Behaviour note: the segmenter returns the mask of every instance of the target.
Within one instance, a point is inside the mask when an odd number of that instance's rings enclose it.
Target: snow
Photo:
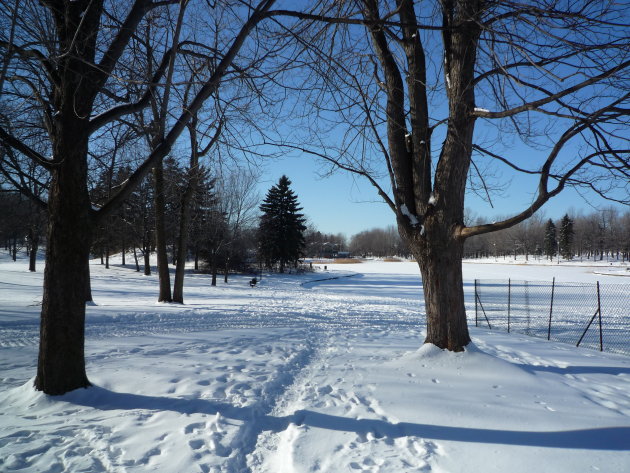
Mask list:
[[[477,107],[475,107],[474,110],[476,112],[483,112],[488,113],[489,111],[488,109]]]
[[[109,271],[94,261],[91,267],[95,304],[87,308],[86,370],[94,386],[52,398],[32,389],[36,360],[42,274],[26,272],[27,260],[11,261],[2,254],[0,266],[0,471],[41,472],[381,472],[622,472],[630,471],[630,358],[531,338],[471,327],[473,342],[464,353],[450,353],[422,343],[424,334],[419,273],[416,263],[365,262],[353,265],[326,264],[314,274],[264,275],[256,288],[249,288],[250,275],[232,277],[229,284],[210,287],[208,276],[189,274],[185,286],[186,305],[156,304],[157,280],[116,264]],[[619,283],[619,276],[595,274],[592,266],[497,264],[464,263],[464,279],[509,277]]]
[[[401,213],[408,218],[412,226],[416,226],[420,223],[416,215],[413,214],[409,209],[406,204],[403,203],[400,208]]]

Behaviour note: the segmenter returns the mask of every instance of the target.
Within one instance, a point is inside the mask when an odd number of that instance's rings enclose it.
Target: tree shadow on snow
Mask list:
[[[520,431],[448,426],[403,422],[394,424],[386,421],[374,419],[358,419],[332,415],[308,410],[300,410],[289,416],[280,417],[264,414],[258,406],[238,407],[230,404],[195,398],[191,399],[151,396],[115,392],[96,386],[85,389],[76,390],[56,399],[100,410],[136,410],[169,411],[184,414],[201,414],[214,415],[218,413],[227,420],[233,420],[254,424],[249,426],[249,433],[254,436],[263,431],[282,432],[291,424],[342,432],[350,432],[362,436],[370,434],[376,439],[387,438],[392,439],[409,436],[438,440],[505,445],[594,450],[627,451],[630,447],[630,426],[602,427],[598,428],[555,431]]]
[[[541,372],[548,372],[556,374],[565,375],[592,374],[604,374],[616,376],[619,375],[630,375],[630,368],[618,366],[581,366],[579,365],[563,367],[551,366],[536,366],[528,364],[519,364],[515,363],[515,365],[532,373]]]

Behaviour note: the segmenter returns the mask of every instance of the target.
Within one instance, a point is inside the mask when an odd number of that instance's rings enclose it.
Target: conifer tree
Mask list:
[[[546,225],[545,230],[545,235],[543,244],[544,250],[545,255],[551,260],[556,254],[556,226],[550,218]]]
[[[571,259],[573,255],[572,249],[573,235],[574,237],[573,220],[566,213],[561,221],[560,225],[559,238],[559,249],[561,256],[565,259]]]
[[[306,228],[304,215],[300,211],[302,210],[295,194],[290,188],[291,181],[283,175],[277,184],[270,189],[260,207],[262,214],[259,227],[259,243],[260,255],[266,266],[270,267],[278,263],[280,272],[283,273],[286,265],[292,263],[296,263],[300,256],[305,243],[304,232]]]

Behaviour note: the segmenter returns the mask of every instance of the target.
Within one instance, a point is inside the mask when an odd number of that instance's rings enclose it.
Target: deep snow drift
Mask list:
[[[14,263],[4,256],[0,260],[0,471],[59,472],[364,472],[557,472],[630,472],[630,358],[471,327],[474,343],[465,353],[451,354],[421,344],[423,337],[421,286],[415,263],[366,263],[354,265],[328,265],[328,271],[298,275],[265,275],[258,287],[250,288],[244,275],[212,288],[206,275],[187,276],[184,306],[156,304],[157,280],[116,265],[111,270],[92,264],[94,305],[88,307],[86,353],[88,374],[95,387],[52,398],[31,389],[36,365],[41,273],[27,273],[25,260]],[[555,267],[464,264],[465,279],[482,278],[562,279],[568,281],[607,280],[589,267]],[[308,281],[340,276],[352,276],[314,282]]]

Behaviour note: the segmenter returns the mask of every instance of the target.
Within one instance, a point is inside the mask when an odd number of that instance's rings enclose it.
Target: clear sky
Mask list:
[[[320,177],[320,164],[314,158],[307,156],[293,157],[270,160],[264,166],[265,170],[259,185],[262,198],[271,186],[277,184],[279,178],[284,174],[292,181],[291,187],[297,195],[299,201],[303,208],[303,212],[319,231],[326,233],[343,233],[349,237],[364,230],[395,224],[394,214],[378,195],[369,183],[344,171],[338,171],[332,176]]]
[[[337,171],[333,176],[320,178],[321,164],[308,155],[268,160],[263,166],[264,171],[258,188],[262,199],[269,188],[276,183],[283,173],[292,181],[291,187],[297,195],[304,213],[319,231],[326,233],[344,233],[348,238],[361,231],[396,224],[393,213],[367,181],[343,171]],[[473,211],[475,215],[492,220],[498,216],[506,216],[514,214],[522,210],[531,203],[536,186],[536,178],[520,175],[512,178],[506,190],[493,198],[494,209],[474,195],[468,195],[466,207]],[[540,210],[546,218],[560,219],[566,212],[581,211],[587,214],[595,210],[593,205],[604,207],[612,204],[591,194],[588,203],[573,189],[565,189],[561,194],[552,199]]]

